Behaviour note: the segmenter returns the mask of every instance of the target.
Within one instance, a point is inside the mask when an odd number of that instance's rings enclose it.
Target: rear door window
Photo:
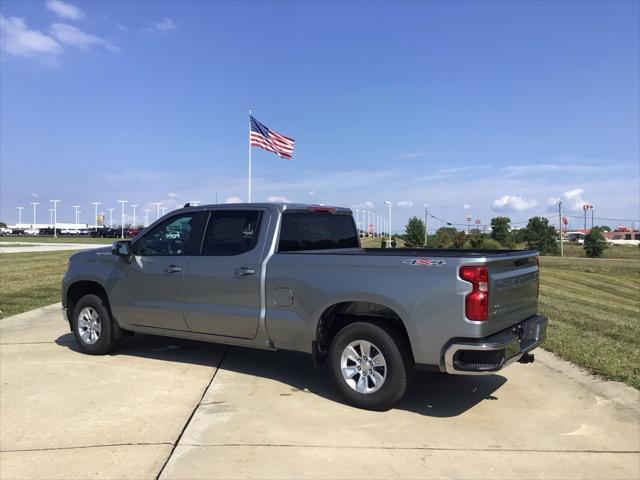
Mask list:
[[[258,237],[261,215],[261,211],[212,211],[204,238],[201,254],[207,256],[223,256],[238,255],[252,250],[256,245]]]
[[[284,252],[348,248],[359,248],[359,243],[352,215],[321,214],[315,213],[307,214],[289,213],[285,212],[282,217],[282,224],[278,252]]]

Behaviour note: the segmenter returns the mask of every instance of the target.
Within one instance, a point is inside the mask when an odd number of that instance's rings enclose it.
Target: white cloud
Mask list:
[[[60,23],[53,23],[50,28],[51,33],[59,42],[73,46],[83,50],[88,50],[93,46],[98,45],[112,51],[118,50],[114,46],[107,41],[97,36],[90,34],[84,32],[78,28],[72,25]]]
[[[469,172],[475,170],[481,170],[490,168],[493,165],[489,164],[485,164],[483,165],[475,165],[449,168],[436,170],[436,174],[449,174],[447,175]]]
[[[226,198],[225,203],[229,204],[242,203],[242,199],[240,197],[236,196],[231,196]]]
[[[375,203],[371,201],[365,201],[365,202],[353,205],[353,208],[356,209],[371,209],[375,207]]]
[[[177,193],[171,192],[169,194],[168,192],[168,197],[174,199],[178,198],[180,196]]]
[[[558,202],[562,200],[564,209],[570,211],[577,211],[582,210],[583,205],[590,203],[583,199],[584,190],[581,188],[575,188],[575,189],[564,192],[562,197],[549,197],[547,202],[549,211],[557,212]]]
[[[413,202],[411,201],[400,201],[397,203],[397,207],[403,209],[409,209],[413,207]]]
[[[81,20],[85,16],[82,10],[75,6],[58,0],[48,0],[46,3],[46,8],[62,18],[65,18],[73,20]]]
[[[465,211],[469,211],[471,209],[470,205],[466,204],[465,205],[464,203],[463,208]]]
[[[44,56],[51,56],[60,54],[63,50],[60,44],[56,40],[45,34],[39,31],[29,29],[25,23],[24,19],[16,17],[5,17],[0,14],[0,50],[12,55],[25,57]]]
[[[273,203],[290,203],[290,201],[287,197],[283,196],[272,195],[267,198],[267,201]]]
[[[177,29],[177,24],[171,19],[166,17],[160,21],[155,22],[145,29],[145,31],[150,32],[160,31],[161,32],[165,32]]]
[[[500,212],[504,212],[515,211],[519,212],[532,209],[536,207],[539,203],[534,199],[528,199],[520,196],[510,195],[505,195],[493,201],[491,209]]]

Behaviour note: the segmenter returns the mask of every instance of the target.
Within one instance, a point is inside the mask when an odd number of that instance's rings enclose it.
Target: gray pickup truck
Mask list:
[[[62,282],[62,309],[81,349],[88,354],[106,354],[132,332],[170,336],[263,349],[286,349],[310,353],[318,366],[326,362],[335,386],[347,403],[366,409],[387,410],[404,395],[413,368],[452,374],[490,374],[515,361],[526,363],[533,361],[532,351],[546,336],[547,319],[537,314],[538,272],[537,252],[517,250],[362,249],[351,209],[288,204],[238,204],[232,205],[187,206],[164,216],[133,239],[114,243],[113,247],[73,254]]]

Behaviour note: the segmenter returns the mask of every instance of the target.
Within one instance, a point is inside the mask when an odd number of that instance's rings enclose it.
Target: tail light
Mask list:
[[[311,206],[307,208],[310,213],[312,213],[331,214],[336,213],[337,209],[335,207],[315,206]]]
[[[489,301],[488,280],[488,271],[486,266],[462,266],[459,271],[459,275],[461,279],[471,283],[473,287],[472,291],[465,297],[465,312],[467,319],[475,321],[486,321],[488,318],[488,305]]]

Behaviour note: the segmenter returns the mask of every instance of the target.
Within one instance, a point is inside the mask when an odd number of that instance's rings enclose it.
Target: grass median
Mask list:
[[[621,381],[640,389],[640,366],[636,360],[640,355],[640,260],[541,257],[541,272],[540,311],[550,318],[548,337],[544,346],[564,358],[607,378]],[[12,315],[60,301],[60,282],[69,256],[75,252],[63,251],[7,254],[0,255],[0,277],[3,285],[0,291],[0,318]]]
[[[640,365],[637,360],[640,355],[640,260],[541,257],[541,283],[539,305],[540,312],[548,316],[550,324],[547,338],[544,347],[577,364],[607,378],[621,381],[640,389]]]
[[[0,296],[0,319],[60,301],[60,282],[65,270],[68,258],[75,251],[57,251],[55,252],[12,253],[0,255],[0,277],[1,281]]]

